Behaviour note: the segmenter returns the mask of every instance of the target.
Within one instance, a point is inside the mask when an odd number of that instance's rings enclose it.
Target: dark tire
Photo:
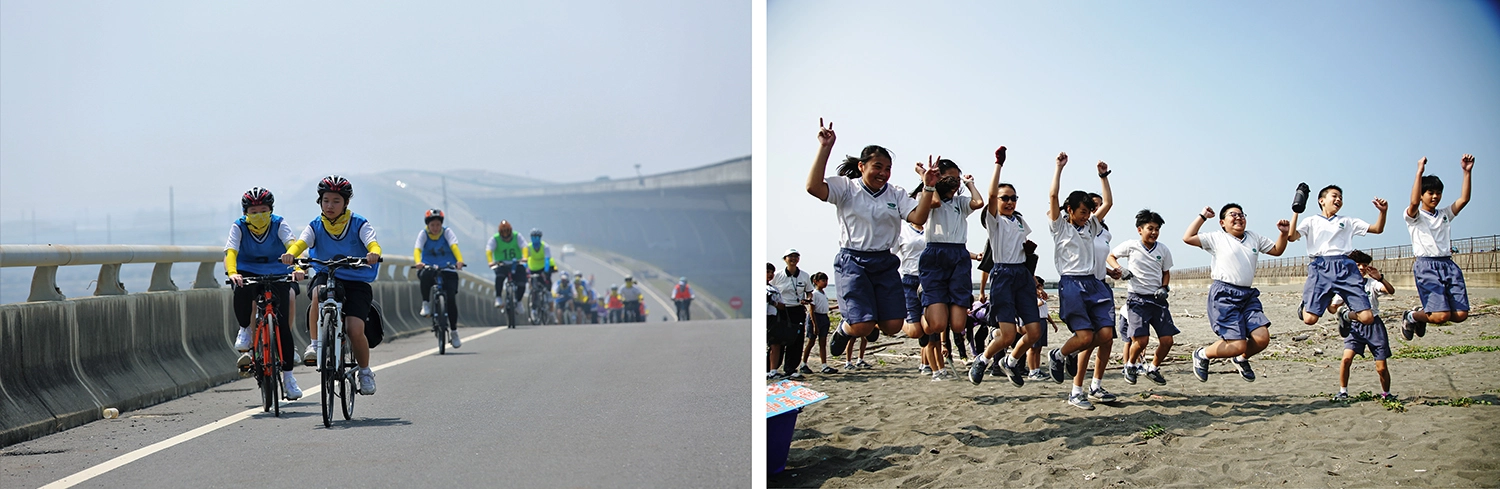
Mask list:
[[[321,379],[322,418],[325,428],[331,427],[333,405],[338,401],[334,398],[337,394],[336,373],[341,367],[341,359],[337,355],[334,347],[335,339],[330,337],[324,343],[321,347],[323,363],[319,368]],[[333,324],[334,318],[330,312],[324,315],[320,325]]]
[[[270,378],[268,383],[269,387],[267,394],[274,416],[279,417],[280,413],[279,406],[284,388],[282,384],[282,366],[279,355],[279,335],[278,330],[273,323],[269,329],[271,341],[266,342],[269,355],[264,356],[269,363]]]
[[[352,369],[339,379],[339,395],[343,403],[341,403],[343,419],[347,421],[351,419],[354,409],[355,396],[358,395],[357,388],[350,385],[356,382],[355,378],[357,374]]]

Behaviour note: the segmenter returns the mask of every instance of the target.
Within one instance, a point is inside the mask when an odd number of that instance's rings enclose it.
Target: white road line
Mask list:
[[[43,486],[41,489],[59,489],[68,488],[160,451],[170,448],[248,418],[262,410],[259,406],[229,416],[170,438],[130,452],[95,466],[86,469]],[[437,347],[396,360],[372,367],[373,372],[396,366],[424,357],[431,356],[437,352]],[[320,392],[321,386],[316,386],[303,390],[304,394],[301,400],[283,402],[283,407],[306,402]],[[506,329],[504,325],[470,336],[467,341],[472,341]]]
[[[637,285],[654,299],[660,303],[664,309],[672,310],[670,313],[673,320],[677,320],[675,310],[671,307],[672,303],[665,300],[653,290],[643,282],[637,282]],[[583,256],[624,276],[628,276],[632,275],[630,271],[610,264],[605,261],[591,255],[580,252],[575,252],[576,255]]]

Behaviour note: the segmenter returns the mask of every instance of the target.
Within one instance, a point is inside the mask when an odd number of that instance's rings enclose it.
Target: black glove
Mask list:
[[[1310,191],[1309,187],[1305,182],[1299,184],[1296,190],[1292,207],[1293,212],[1299,214],[1306,210],[1306,204]]]
[[[1164,300],[1168,298],[1169,293],[1170,289],[1167,285],[1163,285],[1156,290],[1154,294],[1156,298]]]

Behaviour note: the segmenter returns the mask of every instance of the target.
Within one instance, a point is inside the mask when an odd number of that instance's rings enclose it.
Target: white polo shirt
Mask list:
[[[825,315],[830,313],[829,303],[826,294],[821,290],[814,290],[812,297],[812,303],[815,314],[823,314]]]
[[[1268,252],[1275,247],[1275,242],[1265,237],[1247,230],[1243,238],[1237,238],[1226,232],[1211,232],[1198,235],[1202,248],[1213,256],[1211,267],[1211,279],[1243,287],[1251,287],[1259,254],[1263,252]]]
[[[1014,213],[1009,217],[993,214],[989,215],[988,220],[990,224],[987,229],[989,234],[992,260],[997,264],[1024,264],[1026,258],[1023,245],[1031,233],[1031,229],[1020,213]]]
[[[777,315],[778,311],[775,305],[776,303],[781,302],[781,295],[778,289],[773,284],[767,284],[767,316],[773,316]]]
[[[781,300],[784,305],[793,306],[800,305],[803,298],[814,290],[810,276],[807,271],[799,268],[794,276],[788,276],[787,271],[784,267],[776,270],[771,283],[780,293]]]
[[[925,233],[916,229],[914,225],[903,222],[899,241],[897,245],[891,249],[891,253],[897,256],[900,260],[899,275],[918,275],[919,259],[927,244]]]
[[[1108,264],[1106,258],[1110,252],[1110,242],[1113,236],[1107,228],[1103,228],[1101,223],[1100,233],[1094,239],[1095,261],[1094,275],[1097,279],[1104,280],[1107,275]]]
[[[1330,218],[1317,214],[1300,221],[1296,230],[1304,236],[1309,256],[1323,256],[1346,255],[1353,250],[1352,239],[1354,235],[1365,236],[1370,225],[1362,220],[1346,216],[1336,215]]]
[[[917,206],[916,200],[909,197],[901,187],[887,183],[885,188],[873,191],[865,186],[862,180],[835,175],[824,178],[830,192],[826,201],[836,206],[840,224],[840,247],[860,251],[887,251],[896,244],[901,224]]]
[[[1152,248],[1146,248],[1139,239],[1130,239],[1118,245],[1110,252],[1119,260],[1128,260],[1124,267],[1129,270],[1133,276],[1129,281],[1128,292],[1149,295],[1154,293],[1162,284],[1163,272],[1172,268],[1173,263],[1170,251],[1162,242],[1157,241]]]
[[[1451,222],[1456,216],[1452,212],[1451,206],[1443,206],[1434,213],[1429,213],[1419,206],[1416,217],[1407,217],[1403,211],[1403,216],[1412,239],[1413,254],[1418,257],[1444,257],[1451,256],[1451,245],[1450,236]]]
[[[1056,269],[1062,275],[1094,275],[1098,256],[1094,242],[1103,228],[1097,218],[1091,216],[1081,228],[1067,221],[1067,214],[1060,210],[1058,219],[1052,222],[1049,229],[1054,239]]]
[[[1363,277],[1362,287],[1365,292],[1370,303],[1372,314],[1379,317],[1380,313],[1378,296],[1390,294],[1385,294],[1384,287],[1380,282],[1368,277]],[[1335,294],[1331,304],[1334,305],[1343,305],[1344,301],[1341,295]]]
[[[927,232],[926,240],[930,243],[942,243],[963,244],[967,243],[967,219],[975,211],[970,206],[970,196],[960,189],[953,198],[945,202],[940,200],[939,205],[932,208],[925,228]]]

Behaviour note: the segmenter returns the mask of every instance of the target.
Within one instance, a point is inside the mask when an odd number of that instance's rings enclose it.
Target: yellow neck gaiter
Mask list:
[[[335,236],[343,234],[345,226],[349,223],[352,215],[348,208],[338,217],[331,222],[327,217],[320,214],[324,226],[328,233]]]
[[[250,231],[256,235],[264,235],[267,231],[271,222],[271,212],[262,212],[264,213],[246,214],[245,217]]]

